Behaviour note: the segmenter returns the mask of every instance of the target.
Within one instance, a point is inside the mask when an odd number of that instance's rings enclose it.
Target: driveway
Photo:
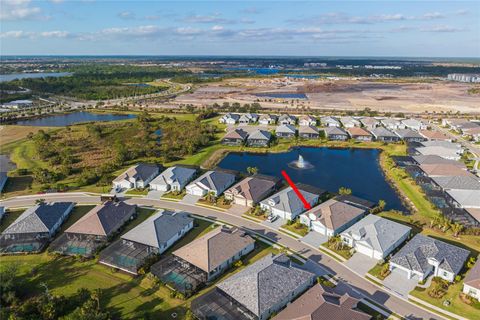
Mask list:
[[[180,203],[185,204],[195,205],[197,201],[201,198],[201,196],[197,196],[188,194],[186,194],[180,202]]]
[[[150,190],[146,196],[147,199],[152,199],[156,200],[161,198],[161,196],[165,193],[164,191]]]
[[[274,229],[277,230],[282,226],[285,224],[286,224],[287,220],[281,218],[277,218],[275,221],[271,222],[266,221],[266,220],[260,223]]]
[[[301,241],[310,245],[316,248],[319,248],[321,244],[322,244],[328,241],[328,237],[319,233],[314,231],[310,231],[307,235],[302,238],[301,237]]]
[[[392,270],[391,274],[383,280],[383,285],[390,290],[404,298],[408,298],[409,292],[413,290],[417,285],[419,280],[417,276],[414,276],[410,279],[407,278],[407,274],[405,271],[396,268],[396,269]]]
[[[247,212],[250,208],[249,207],[236,204],[233,204],[228,210],[227,212],[231,214],[237,215],[240,216]]]
[[[377,264],[378,261],[363,254],[357,252],[348,260],[345,263],[349,268],[353,270],[357,273],[363,276],[364,275]]]

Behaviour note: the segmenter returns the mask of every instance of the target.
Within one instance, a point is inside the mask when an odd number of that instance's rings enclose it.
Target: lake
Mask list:
[[[31,126],[61,127],[75,124],[85,122],[108,121],[114,121],[131,119],[137,117],[132,114],[113,114],[95,113],[83,111],[79,111],[81,112],[76,112],[64,114],[56,114],[39,118],[28,119],[15,122],[16,125]]]
[[[256,93],[255,96],[267,98],[273,98],[292,99],[307,99],[307,96],[303,93],[287,93],[280,92],[276,93]]]
[[[72,73],[66,72],[60,72],[44,73],[40,72],[38,73],[26,73],[4,74],[0,74],[0,82],[6,82],[11,81],[17,79],[35,78],[56,77],[61,77],[68,76],[72,75]]]
[[[289,152],[260,154],[252,153],[230,153],[217,165],[222,168],[246,172],[247,167],[257,167],[260,174],[272,175],[282,178],[280,170],[285,170],[295,183],[304,183],[336,193],[340,187],[346,187],[351,189],[353,195],[376,203],[381,199],[387,201],[386,209],[406,210],[397,194],[386,180],[379,164],[380,151],[375,149],[343,149],[320,147],[303,147],[293,149]],[[289,167],[289,163],[297,159],[300,154],[315,167],[311,169],[300,170]]]

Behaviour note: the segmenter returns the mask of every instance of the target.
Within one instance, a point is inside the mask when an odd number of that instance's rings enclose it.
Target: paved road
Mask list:
[[[222,221],[232,225],[239,226],[259,234],[273,241],[281,244],[309,259],[319,264],[330,274],[334,275],[343,282],[339,285],[346,291],[351,292],[355,295],[360,295],[370,299],[401,315],[410,319],[440,319],[439,317],[400,298],[376,286],[359,275],[353,272],[344,265],[315,249],[299,241],[266,226],[231,214],[225,213],[210,209],[189,204],[160,200],[155,200],[143,198],[129,198],[126,202],[143,206],[150,206],[159,207],[172,210],[183,210],[209,218]],[[80,204],[100,203],[100,197],[76,193],[72,194],[50,194],[21,197],[0,201],[0,205],[8,207],[26,207],[34,204],[36,199],[44,198],[48,201],[74,201]]]

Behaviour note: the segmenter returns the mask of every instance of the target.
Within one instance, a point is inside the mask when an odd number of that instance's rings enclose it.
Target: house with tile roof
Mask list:
[[[317,120],[315,117],[308,115],[301,115],[299,119],[299,125],[302,126],[316,126],[317,124]]]
[[[272,254],[259,260],[237,273],[217,284],[216,289],[222,294],[227,296],[244,308],[252,315],[254,319],[265,320],[269,318],[272,314],[280,310],[310,287],[312,286],[315,280],[315,274],[301,268],[290,260],[286,255],[282,254],[276,256]]]
[[[120,202],[109,201],[96,206],[88,212],[72,225],[66,229],[64,233],[53,242],[50,249],[52,251],[67,255],[76,255],[91,256],[95,254],[97,249],[106,243],[128,221],[134,218],[136,213],[136,205],[130,205],[122,201]]]
[[[272,138],[272,136],[270,132],[265,130],[256,130],[254,131],[248,135],[247,140],[247,145],[250,147],[268,147]]]
[[[172,191],[179,191],[183,190],[186,185],[193,179],[197,171],[196,169],[179,166],[173,166],[168,168],[150,182],[149,186],[150,190],[165,191],[163,192]]]
[[[230,228],[223,226],[212,231],[184,246],[176,250],[172,253],[177,259],[181,259],[185,263],[206,273],[208,282],[222,273],[236,261],[245,255],[254,250],[255,244],[255,240],[243,231],[237,228]]]
[[[287,124],[278,125],[275,131],[276,136],[280,138],[293,138],[295,137],[297,133],[297,129],[292,125]]]
[[[411,228],[405,225],[371,214],[365,217],[340,234],[343,243],[355,249],[355,251],[363,254],[371,258],[378,260],[384,259],[407,239],[411,232]]]
[[[36,252],[42,250],[45,245],[51,240],[72,211],[74,206],[74,202],[51,202],[47,203],[41,203],[27,209],[11,224],[0,234],[0,252],[16,253],[19,252]]]
[[[469,270],[463,282],[463,293],[464,293],[469,296],[480,301],[480,260],[477,259],[477,261],[475,265]]]
[[[474,176],[469,171],[462,168],[456,165],[450,164],[445,164],[423,164],[418,166],[423,173],[430,178],[444,176]]]
[[[252,208],[258,203],[265,198],[274,192],[279,187],[280,183],[279,179],[274,177],[269,177],[261,175],[257,175],[245,178],[224,192],[225,198],[232,201],[235,204]]]
[[[423,136],[430,141],[451,141],[452,138],[441,132],[437,130],[420,130],[419,133]]]
[[[239,121],[240,117],[240,115],[232,113],[228,113],[224,115],[219,119],[219,123],[224,124],[234,125],[235,124]]]
[[[342,128],[333,126],[329,126],[324,129],[325,130],[325,134],[328,140],[343,141],[347,140],[349,137],[347,132]]]
[[[372,140],[372,136],[370,132],[369,132],[363,128],[359,127],[351,127],[346,130],[351,139],[353,139],[359,141],[370,141]]]
[[[423,281],[430,275],[436,276],[451,282],[453,282],[456,275],[462,270],[463,266],[469,255],[470,251],[464,249],[422,234],[417,234],[409,241],[390,259],[389,266],[391,271],[395,270],[404,273],[408,279],[415,278],[419,281]]]
[[[236,128],[236,129],[230,131],[225,134],[221,141],[222,144],[227,145],[234,145],[238,146],[244,144],[247,138],[248,134],[248,132],[240,128]]]
[[[344,319],[353,320],[368,320],[372,317],[356,308],[360,300],[353,297],[346,293],[340,294],[335,292],[335,289],[324,287],[320,284],[316,284],[298,298],[291,303],[271,320],[319,320],[323,319],[340,320]]]
[[[320,120],[321,124],[326,127],[340,127],[341,125],[341,124],[335,117],[329,116],[323,116],[325,117],[321,117]]]
[[[349,204],[333,199],[329,199],[300,215],[300,222],[308,227],[312,230],[328,237],[328,238],[336,235],[343,231],[358,221],[364,216],[366,212],[365,210]]]
[[[278,124],[281,125],[290,125],[295,126],[296,122],[297,122],[297,118],[295,116],[286,114],[282,114],[278,119]]]
[[[138,270],[145,262],[148,257],[162,254],[192,229],[194,221],[187,212],[175,212],[163,210],[159,210],[137,226],[121,236],[121,239],[115,242],[100,253],[99,262],[112,267],[117,268],[129,273],[137,274]]]
[[[387,143],[391,143],[400,141],[400,136],[399,138],[396,134],[389,130],[383,127],[378,127],[370,130],[374,138],[374,140]]]
[[[320,137],[320,133],[318,128],[315,126],[300,126],[298,132],[299,137],[307,139],[317,139]]]
[[[281,190],[268,198],[261,201],[260,204],[261,209],[265,210],[268,214],[280,217],[280,218],[288,220],[294,220],[301,214],[306,211],[303,203],[291,187],[286,188]],[[310,205],[314,206],[319,200],[320,194],[307,191],[300,185],[296,185],[299,191]]]
[[[186,186],[186,190],[187,194],[198,196],[204,196],[210,193],[215,196],[219,196],[229,187],[235,182],[236,176],[233,174],[229,173],[219,170],[210,170],[205,173],[195,180]]]
[[[131,167],[117,177],[113,181],[113,188],[116,189],[146,188],[152,179],[157,176],[159,172],[159,168],[158,165],[141,163]]]

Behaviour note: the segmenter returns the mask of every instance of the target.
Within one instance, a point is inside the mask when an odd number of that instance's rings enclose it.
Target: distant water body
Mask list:
[[[69,76],[73,74],[68,72],[44,73],[40,72],[38,73],[26,73],[4,74],[0,74],[0,82],[5,82],[12,81],[18,79],[36,78],[55,77],[60,77]]]
[[[81,112],[76,112],[64,114],[57,114],[39,118],[29,119],[19,121],[15,123],[16,125],[29,126],[61,127],[75,124],[85,122],[96,122],[125,120],[135,118],[136,116],[132,114],[104,114],[88,112],[83,111]]]
[[[259,93],[255,94],[255,96],[260,97],[273,98],[292,99],[307,99],[307,96],[303,93],[284,93],[278,92],[280,93]]]

